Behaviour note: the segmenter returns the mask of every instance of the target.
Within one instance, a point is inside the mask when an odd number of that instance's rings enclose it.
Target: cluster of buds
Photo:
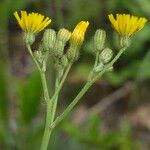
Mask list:
[[[106,47],[105,49],[106,34],[106,32],[104,30],[100,29],[98,29],[95,34],[94,37],[94,42],[95,52],[97,56],[98,54],[98,61],[96,65],[95,67],[94,65],[94,72],[99,72],[103,69],[105,64],[109,63],[113,56],[113,51],[109,48]]]
[[[34,52],[35,57],[42,67],[46,70],[45,68],[48,57],[49,54],[53,54],[54,57],[57,63],[57,64],[61,64],[63,67],[69,62],[73,63],[74,62],[78,59],[79,55],[79,50],[84,40],[85,33],[89,25],[89,21],[82,21],[77,24],[72,33],[68,31],[69,30],[63,28],[58,31],[57,36],[55,30],[51,29],[49,29],[45,30],[42,40],[42,42],[39,47],[38,51]],[[126,48],[130,46],[131,42],[130,37],[135,33],[141,30],[144,26],[147,21],[147,19],[143,17],[138,18],[138,17],[127,14],[117,14],[115,18],[111,13],[108,17],[114,29],[119,33],[120,37],[120,43],[121,47]],[[16,11],[14,14],[15,18],[17,19],[18,23],[24,32],[24,40],[27,46],[31,46],[35,41],[35,35],[41,31],[45,28],[51,23],[51,19],[40,14],[36,13],[29,13],[28,15],[26,11],[21,11],[21,15],[20,17]],[[96,55],[97,62],[94,68],[97,71],[101,71],[105,65],[109,63],[113,56],[113,51],[106,47],[105,49],[106,32],[100,29],[96,31],[94,38],[94,46]],[[68,41],[69,47],[67,51],[63,51],[66,45]]]
[[[58,31],[56,43],[55,42],[54,54],[56,58],[62,58],[64,54],[64,49],[66,45],[70,38],[71,34],[72,33],[67,30],[67,29],[62,28],[64,29],[61,29]]]
[[[31,56],[33,52],[33,56],[43,69],[42,70],[46,71],[46,63],[48,59],[48,55],[50,54],[54,56],[54,59],[56,63],[60,66],[65,67],[68,62],[68,61],[72,62],[76,61],[79,55],[79,50],[84,40],[85,33],[87,28],[90,22],[83,21],[79,22],[71,34],[68,30],[63,28],[58,31],[57,36],[55,30],[51,29],[46,29],[43,35],[42,41],[41,42],[37,51],[34,52],[30,51]],[[28,47],[32,45],[35,41],[35,36],[41,31],[45,28],[51,23],[51,19],[40,14],[32,12],[33,13],[28,13],[25,11],[21,11],[21,15],[19,16],[18,12],[15,12],[14,15],[17,20],[19,25],[24,32],[24,39],[25,43]],[[69,47],[67,51],[64,50],[65,47],[68,41]]]
[[[56,40],[56,32],[52,29],[46,29],[43,35],[42,41],[39,46],[38,50],[34,52],[35,58],[37,58],[37,61],[41,64],[43,72],[44,71],[46,71],[46,66],[49,55],[53,50]]]

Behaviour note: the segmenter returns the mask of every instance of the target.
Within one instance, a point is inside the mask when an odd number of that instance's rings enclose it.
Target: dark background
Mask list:
[[[86,20],[91,23],[87,31],[84,44],[83,44],[79,61],[75,63],[62,90],[58,105],[58,114],[60,114],[71,101],[72,98],[79,92],[87,78],[87,75],[92,68],[94,62],[93,47],[93,36],[97,28],[104,28],[107,32],[107,46],[111,48],[116,54],[118,47],[118,39],[117,35],[111,27],[107,16],[111,13],[129,13],[140,17],[142,16],[147,18],[148,22],[144,29],[134,36],[130,47],[114,66],[114,71],[106,74],[90,89],[73,111],[57,128],[53,133],[49,146],[49,150],[65,150],[66,148],[70,150],[149,150],[150,132],[150,102],[150,83],[150,28],[149,24],[150,14],[150,0],[129,0],[127,1],[115,0],[29,0],[1,0],[0,3],[0,150],[34,150],[39,149],[44,127],[45,103],[43,98],[40,77],[30,57],[27,52],[22,39],[22,33],[13,15],[14,11],[26,10],[29,12],[38,12],[50,17],[53,20],[49,27],[54,28],[57,32],[60,28],[64,27],[72,31],[76,24],[81,20]],[[47,75],[50,78],[51,67],[49,65]],[[37,36],[37,41],[40,41],[42,33]],[[49,86],[51,86],[52,81],[48,80]],[[36,48],[36,44],[33,46]]]

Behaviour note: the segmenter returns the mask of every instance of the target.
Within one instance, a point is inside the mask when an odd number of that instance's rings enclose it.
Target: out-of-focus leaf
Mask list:
[[[150,49],[144,58],[142,62],[138,71],[137,78],[140,79],[150,79],[150,68],[149,70],[150,66]]]
[[[73,125],[73,123],[69,122],[67,122],[63,124],[63,128],[71,137],[76,139],[76,142],[80,142],[81,146],[82,144],[93,147],[90,149],[100,150],[98,149],[107,150],[117,149],[122,150],[137,150],[138,147],[140,143],[137,142],[139,141],[134,140],[132,136],[132,131],[129,124],[123,122],[117,130],[109,131],[106,132],[101,130],[100,125],[101,125],[99,121],[100,121],[97,115],[92,115],[92,116],[87,123],[87,125],[86,127],[84,126],[81,127]],[[90,131],[87,127],[88,126],[90,127]],[[94,135],[93,133],[92,130],[94,131]],[[92,123],[90,121],[91,119]]]
[[[19,80],[17,88],[18,90],[19,98],[21,114],[21,119],[22,117],[23,121],[28,122],[32,119],[33,116],[37,113],[39,106],[41,98],[41,93],[42,93],[41,91],[42,89],[40,77],[38,72],[37,71],[33,71],[27,79],[26,82],[20,81]]]
[[[7,90],[8,92],[7,85],[6,77],[7,77],[5,70],[5,65],[4,67],[1,63],[0,65],[0,120],[1,118],[5,120],[7,119],[8,107],[8,99]]]
[[[86,1],[88,0],[71,0],[70,3],[71,4],[67,6],[69,6],[68,9],[69,10],[68,15],[69,13],[68,19],[68,23],[69,21],[68,26],[70,27],[75,26],[74,23],[76,21],[82,20],[83,17],[85,20],[89,20],[91,18],[96,15],[96,16],[101,14],[100,4],[98,0],[88,1],[90,0]]]
[[[143,47],[143,43],[148,41],[150,32],[150,29],[147,25],[142,31],[138,32],[136,36],[133,38],[132,39],[132,43],[130,47],[129,47],[125,53],[127,57],[134,60],[133,56],[134,57],[138,58],[137,57],[137,56],[147,51],[148,49],[145,47]]]
[[[109,73],[108,72],[106,76],[107,78],[112,84],[117,86],[118,85],[123,84],[123,82],[125,82],[127,80],[135,78],[136,75],[140,64],[140,61],[136,61],[134,62],[123,68],[123,69],[119,71],[114,71]]]
[[[138,8],[142,8],[140,9],[144,12],[142,13],[146,13],[148,16],[150,13],[150,8],[149,10],[150,2],[149,0],[144,0],[140,1],[142,0],[137,0],[137,2],[140,7]]]
[[[92,68],[93,67],[89,65],[88,67],[86,64],[81,64],[77,66],[75,71],[79,74],[82,75],[86,75],[87,77],[87,75],[90,71]]]
[[[95,116],[95,114],[91,116],[88,122],[88,126],[87,124],[89,132],[91,135],[92,137],[93,135],[93,139],[97,137],[99,133],[99,129],[100,121],[99,115],[96,114]]]

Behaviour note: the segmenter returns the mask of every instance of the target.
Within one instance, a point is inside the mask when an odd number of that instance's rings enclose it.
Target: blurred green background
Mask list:
[[[75,25],[81,20],[88,20],[90,25],[86,34],[86,40],[82,48],[80,58],[73,68],[61,93],[58,105],[58,115],[62,112],[65,106],[69,104],[71,100],[79,91],[83,85],[92,66],[94,61],[92,38],[96,29],[101,28],[107,30],[107,46],[111,47],[116,54],[118,47],[118,37],[111,27],[107,17],[108,13],[128,13],[139,16],[143,16],[150,20],[150,0],[130,0],[126,1],[120,0],[34,0],[1,0],[0,3],[0,150],[37,150],[39,149],[44,127],[45,107],[39,75],[33,64],[31,59],[28,54],[22,39],[22,33],[13,15],[14,11],[26,10],[30,12],[35,11],[49,16],[52,20],[50,27],[57,30],[64,27],[72,31]],[[72,150],[150,150],[150,102],[150,49],[150,26],[147,24],[145,28],[134,37],[132,45],[119,60],[115,65],[114,72],[108,73],[93,86],[76,107],[72,113],[57,128],[53,133],[49,146],[49,150],[63,150],[67,149]],[[51,66],[47,74],[50,81]],[[37,40],[42,39],[40,34]],[[47,82],[52,84],[52,81]]]

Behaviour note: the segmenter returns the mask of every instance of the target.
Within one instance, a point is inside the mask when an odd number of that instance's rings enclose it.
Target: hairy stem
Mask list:
[[[52,107],[49,95],[48,90],[46,79],[45,72],[40,72],[41,76],[42,83],[44,92],[44,97],[47,105],[46,106],[46,120],[45,125],[44,134],[42,139],[41,150],[47,150],[48,145],[50,137],[52,130],[53,129],[49,129],[49,124],[51,123],[52,117]]]
[[[46,150],[48,146],[49,141],[51,133],[52,133],[52,129],[50,128],[49,127],[49,123],[50,125],[53,121],[55,116],[57,105],[58,95],[66,78],[68,74],[72,64],[69,64],[64,74],[60,83],[59,85],[57,80],[56,82],[56,86],[57,84],[56,90],[53,97],[52,97],[50,101],[48,101],[47,105],[46,120],[45,128],[44,133],[43,140],[42,138],[41,150]]]
[[[42,71],[40,66],[38,62],[34,56],[30,45],[27,45],[28,52],[29,52],[33,60],[37,67],[40,72]]]
[[[48,145],[50,137],[52,131],[53,130],[49,128],[49,124],[51,123],[52,113],[51,114],[52,109],[51,102],[50,103],[50,98],[48,90],[48,88],[46,78],[44,70],[43,72],[40,65],[34,56],[30,45],[27,45],[27,48],[31,56],[39,71],[41,76],[42,86],[43,86],[44,98],[47,103],[45,104],[47,104],[46,107],[46,120],[45,125],[44,134],[42,139],[41,150],[47,150]]]
[[[99,52],[97,52],[96,55],[95,63],[94,64],[94,68],[98,65],[99,57]]]
[[[53,130],[49,128],[49,124],[51,123],[51,117],[52,119],[51,112],[51,105],[49,101],[47,104],[47,105],[46,109],[47,107],[46,112],[46,121],[45,125],[44,134],[42,140],[41,149],[39,150],[47,150],[48,145],[49,141],[52,131]]]
[[[55,92],[52,98],[51,97],[52,109],[52,119],[51,124],[53,121],[55,116],[57,104],[58,98],[59,93],[62,87],[69,72],[71,68],[72,64],[68,64],[68,65],[64,74],[61,81],[60,80],[60,84],[58,83],[57,83],[57,87]],[[57,82],[59,81],[55,81]]]
[[[50,101],[50,96],[49,95],[47,83],[46,79],[45,72],[40,72],[42,84],[43,88],[44,96],[45,101],[48,102]]]

